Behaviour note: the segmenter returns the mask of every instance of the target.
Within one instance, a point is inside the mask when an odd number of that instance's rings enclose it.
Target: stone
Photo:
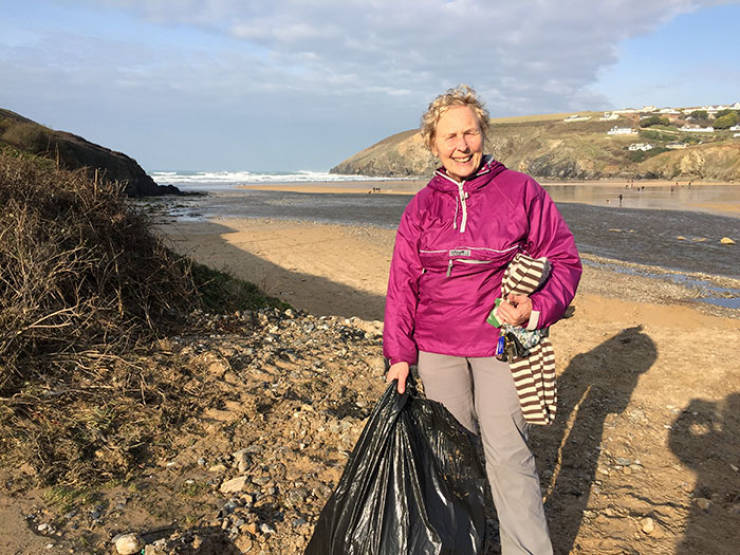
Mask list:
[[[641,528],[644,533],[650,535],[655,531],[655,523],[653,519],[649,517],[647,517],[641,520]]]
[[[736,242],[732,239],[728,237],[723,237],[720,239],[720,243],[724,245],[734,245],[735,243]]]
[[[115,546],[116,550],[119,555],[132,555],[140,552],[143,547],[143,544],[140,538],[134,533],[119,535],[115,542]]]
[[[248,478],[245,476],[240,476],[223,482],[220,487],[220,491],[225,494],[232,493],[236,493],[240,492],[245,488]]]
[[[241,553],[246,553],[252,550],[253,545],[253,541],[249,537],[245,536],[240,536],[234,541],[235,546],[239,549]]]
[[[262,523],[260,526],[260,531],[264,534],[272,534],[276,533],[276,530],[273,525],[272,525],[268,523]]]
[[[224,472],[228,469],[225,465],[221,464],[217,464],[212,466],[208,469],[209,472],[218,473]]]
[[[711,505],[711,501],[709,499],[699,497],[701,498],[696,498],[694,499],[694,503],[701,509],[705,511],[707,511]]]

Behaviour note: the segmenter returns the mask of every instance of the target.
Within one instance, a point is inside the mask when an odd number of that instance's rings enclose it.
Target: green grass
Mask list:
[[[238,279],[224,272],[218,271],[194,262],[191,271],[195,285],[205,309],[210,312],[221,313],[228,313],[240,310],[256,310],[262,308],[273,307],[283,310],[293,307],[279,299],[266,295],[255,285],[249,282]]]

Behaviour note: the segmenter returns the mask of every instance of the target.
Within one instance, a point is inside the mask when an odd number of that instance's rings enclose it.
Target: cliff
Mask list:
[[[616,120],[600,121],[601,113],[588,113],[590,120],[565,122],[565,114],[492,119],[486,150],[509,167],[545,179],[597,179],[620,178],[700,179],[730,181],[740,180],[740,139],[734,138],[732,131],[718,131],[714,133],[686,133],[678,128],[687,122],[677,116],[670,124],[640,129],[640,114],[626,114]],[[347,159],[331,169],[331,173],[360,174],[374,176],[428,176],[438,164],[425,147],[417,130],[409,130],[389,137]],[[630,135],[611,135],[606,133],[613,127],[633,128],[637,133]],[[651,145],[649,150],[629,150],[630,145],[638,144]],[[686,146],[679,149],[670,149],[676,143]]]
[[[9,110],[0,109],[0,148],[9,147],[39,157],[57,162],[61,168],[71,170],[86,168],[100,171],[102,176],[112,181],[124,183],[127,195],[135,197],[169,194],[180,194],[180,190],[173,186],[158,186],[135,160],[124,154],[90,142],[83,138],[67,132],[52,130]]]

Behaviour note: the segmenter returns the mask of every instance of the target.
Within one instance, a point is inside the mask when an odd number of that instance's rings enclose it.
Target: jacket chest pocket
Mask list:
[[[505,249],[501,250],[483,247],[470,247],[464,246],[447,249],[419,249],[419,255],[425,272],[443,274],[447,277],[468,275],[486,271],[496,270],[508,263],[519,250],[519,244],[515,244]]]

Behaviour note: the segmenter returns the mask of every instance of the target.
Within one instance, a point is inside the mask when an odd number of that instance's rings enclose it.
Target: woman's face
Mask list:
[[[458,181],[465,179],[478,170],[483,156],[483,138],[477,116],[469,106],[455,106],[450,108],[442,114],[436,126],[435,135],[431,150],[434,155],[438,157],[445,168],[449,176]]]

